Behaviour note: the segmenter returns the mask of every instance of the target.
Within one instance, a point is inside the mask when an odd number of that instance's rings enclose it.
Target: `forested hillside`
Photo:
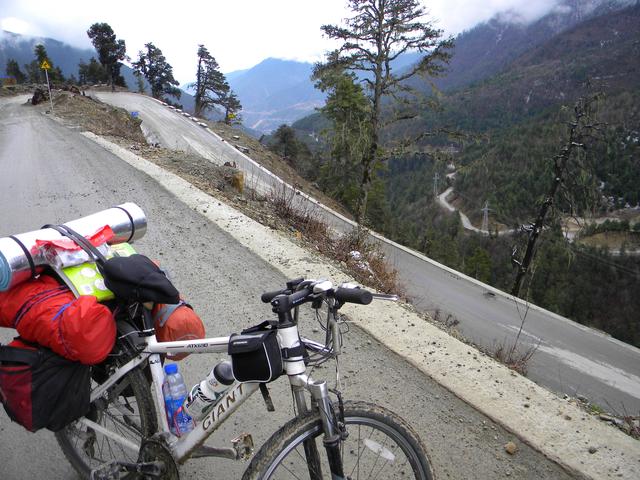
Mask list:
[[[544,307],[603,330],[627,342],[640,346],[640,326],[636,317],[640,307],[640,257],[624,253],[639,240],[633,222],[611,223],[627,229],[621,248],[613,252],[565,240],[559,226],[568,213],[608,215],[613,210],[640,202],[640,4],[621,9],[619,2],[593,2],[594,9],[588,11],[570,10],[554,13],[529,26],[508,24],[496,19],[461,36],[449,75],[437,83],[442,89],[438,109],[425,110],[419,120],[402,129],[387,129],[385,139],[410,138],[429,131],[422,141],[394,154],[389,149],[383,167],[377,170],[378,182],[368,220],[373,228],[446,264],[509,292],[515,279],[512,259],[520,260],[529,235],[520,228],[534,220],[553,179],[553,159],[568,140],[567,122],[573,121],[573,104],[581,97],[598,96],[590,111],[592,128],[575,155],[581,168],[572,170],[560,189],[537,246],[537,252],[521,295]],[[315,162],[316,168],[306,169],[322,187],[336,188],[335,177],[327,179],[321,132],[329,123],[318,114],[293,124],[301,139],[321,153],[298,162],[302,167]],[[482,207],[488,202],[491,236],[475,234],[464,229],[458,216],[440,207],[435,197],[450,185],[454,188],[453,202],[480,228]],[[513,228],[515,233],[496,235],[497,228]],[[496,44],[496,39],[505,40],[503,51]],[[345,201],[344,191],[334,194]]]
[[[499,216],[516,224],[531,216],[537,198],[543,194],[547,183],[550,160],[560,147],[571,108],[578,97],[602,93],[592,120],[602,123],[598,138],[593,138],[587,154],[596,176],[590,180],[601,186],[603,195],[624,199],[623,204],[637,205],[640,197],[638,153],[640,125],[639,99],[640,91],[640,5],[589,20],[518,57],[506,71],[473,87],[447,95],[443,101],[443,111],[439,114],[431,112],[424,118],[424,125],[438,125],[476,135],[477,141],[465,145],[455,162],[461,167],[455,182],[455,189],[475,203],[474,208],[488,199]]]

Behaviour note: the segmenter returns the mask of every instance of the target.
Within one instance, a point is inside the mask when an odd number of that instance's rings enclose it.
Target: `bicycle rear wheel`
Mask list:
[[[128,373],[118,382],[107,391],[106,395],[93,402],[86,418],[98,424],[111,432],[128,440],[139,446],[143,438],[147,438],[157,431],[157,422],[155,409],[148,382],[142,371],[137,368]],[[136,463],[138,458],[138,451],[126,447],[117,441],[79,422],[74,422],[55,434],[62,451],[77,472],[84,478],[89,478],[92,469],[112,460]],[[133,473],[125,478],[137,478]]]
[[[341,444],[341,455],[346,479],[409,479],[432,480],[432,471],[423,445],[418,436],[406,422],[393,413],[379,406],[363,402],[344,402],[345,414],[344,419],[349,436]],[[322,440],[323,434],[319,413],[311,414],[291,420],[271,437],[262,447],[254,457],[243,476],[243,480],[330,479],[331,475],[327,461]],[[314,442],[320,455],[320,472],[310,468],[306,458],[304,446],[305,442]]]

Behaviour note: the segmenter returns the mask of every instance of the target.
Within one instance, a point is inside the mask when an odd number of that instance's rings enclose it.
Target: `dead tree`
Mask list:
[[[593,123],[590,113],[592,104],[599,99],[601,95],[597,94],[588,98],[582,97],[575,103],[573,120],[569,123],[568,138],[566,142],[561,148],[558,154],[553,157],[553,167],[554,177],[535,221],[525,228],[528,234],[527,248],[521,262],[515,258],[516,250],[512,255],[512,262],[518,268],[511,294],[518,297],[523,280],[527,273],[535,252],[535,246],[550,208],[553,206],[558,190],[564,182],[570,169],[571,161],[574,151],[585,149],[585,139],[590,136],[594,130],[599,126]]]

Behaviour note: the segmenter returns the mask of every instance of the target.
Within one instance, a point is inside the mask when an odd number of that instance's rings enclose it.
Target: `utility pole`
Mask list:
[[[485,231],[488,236],[489,234],[489,227],[488,214],[490,210],[488,201],[486,201],[483,208],[481,210],[483,213],[483,217],[482,221],[481,230],[484,234]]]
[[[439,176],[439,172],[435,172],[434,177],[434,183],[433,188],[434,198],[437,198],[438,194],[438,186]]]

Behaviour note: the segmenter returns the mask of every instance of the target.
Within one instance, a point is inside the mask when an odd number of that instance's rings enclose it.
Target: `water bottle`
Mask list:
[[[174,363],[165,365],[165,381],[163,385],[163,392],[168,422],[171,431],[175,436],[180,436],[192,430],[194,425],[192,420],[181,406],[187,396],[187,389],[182,375],[179,373],[177,364]]]
[[[204,380],[193,386],[183,405],[187,413],[193,420],[198,421],[205,417],[209,409],[223,394],[234,381],[231,365],[230,361],[222,361],[215,366]]]

